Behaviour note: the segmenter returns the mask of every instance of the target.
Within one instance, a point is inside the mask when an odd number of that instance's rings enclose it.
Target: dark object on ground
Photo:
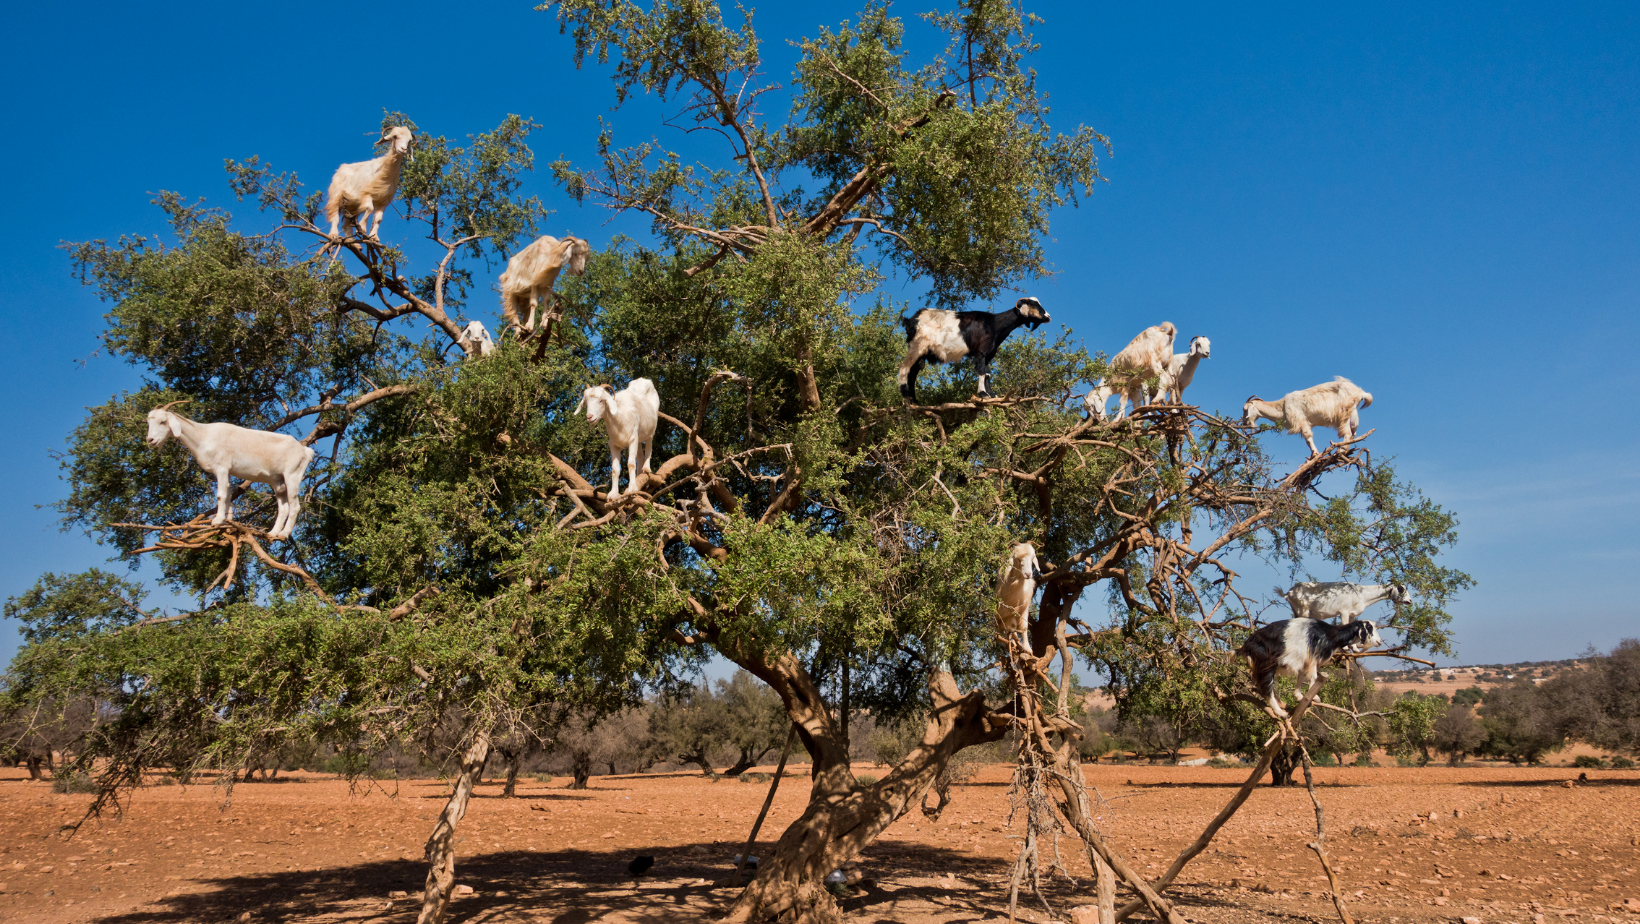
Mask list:
[[[641,855],[632,860],[628,865],[628,870],[635,880],[638,880],[654,866],[655,861],[654,857]]]

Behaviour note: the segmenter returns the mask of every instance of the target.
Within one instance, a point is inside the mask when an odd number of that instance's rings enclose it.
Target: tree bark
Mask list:
[[[838,913],[833,897],[824,889],[824,877],[853,858],[889,825],[922,799],[952,755],[962,748],[1002,738],[1007,727],[987,713],[982,692],[961,693],[951,675],[939,671],[930,676],[931,711],[921,743],[879,782],[870,786],[859,786],[849,767],[837,726],[795,657],[787,653],[771,662],[750,655],[737,660],[741,665],[767,681],[780,693],[803,741],[816,763],[808,808],[785,832],[761,864],[755,879],[730,910],[724,921],[742,924],[784,914],[799,924],[836,921]]]
[[[503,752],[506,769],[506,775],[504,787],[502,794],[504,798],[515,798],[517,780],[520,770],[523,757],[522,749]]]
[[[573,751],[572,756],[572,781],[570,789],[575,790],[587,790],[591,773],[592,763],[590,752],[582,751]]]
[[[489,733],[480,731],[463,755],[453,792],[427,843],[426,856],[430,866],[424,892],[422,909],[416,924],[442,924],[447,912],[455,877],[455,839],[456,827],[464,816],[474,787],[490,754],[491,743]]]

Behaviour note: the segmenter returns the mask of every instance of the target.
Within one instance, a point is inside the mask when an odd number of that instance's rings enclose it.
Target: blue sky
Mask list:
[[[1461,517],[1460,543],[1449,561],[1480,581],[1454,608],[1460,663],[1563,658],[1640,633],[1640,605],[1632,595],[1640,489],[1627,404],[1638,374],[1621,344],[1636,341],[1640,283],[1640,10],[1631,4],[1264,5],[1252,12],[1222,4],[1032,4],[1044,18],[1035,65],[1063,130],[1083,122],[1110,136],[1116,153],[1102,164],[1109,181],[1079,207],[1055,214],[1049,254],[1058,272],[1029,290],[1093,349],[1116,350],[1141,328],[1165,319],[1214,342],[1190,395],[1205,407],[1234,411],[1252,391],[1269,397],[1345,374],[1374,394],[1372,450]],[[58,243],[161,230],[148,194],[166,188],[233,207],[221,161],[255,154],[320,186],[339,162],[365,159],[382,109],[405,110],[425,129],[459,139],[519,112],[546,125],[532,140],[541,164],[562,155],[590,163],[599,116],[613,117],[621,139],[636,142],[656,131],[657,105],[644,99],[611,116],[612,85],[598,68],[576,72],[553,17],[523,4],[20,5],[5,12],[2,115],[13,141],[0,148],[0,171],[12,181],[0,230],[0,280],[12,346],[0,376],[15,405],[1,457],[0,598],[23,592],[43,570],[72,571],[103,562],[106,553],[81,535],[60,533],[48,504],[66,493],[53,456],[87,407],[139,382],[135,369],[96,352],[104,305],[72,279]],[[853,16],[855,4],[765,5],[756,15],[770,81],[787,79],[793,39]],[[614,232],[641,229],[573,205],[539,173],[531,189],[557,210],[546,230],[572,230],[601,247]],[[932,35],[912,29],[913,51],[936,51]],[[1303,454],[1294,436],[1274,444],[1288,461]],[[10,657],[12,628],[0,625],[0,657]],[[908,19],[926,7],[902,3],[894,9]]]

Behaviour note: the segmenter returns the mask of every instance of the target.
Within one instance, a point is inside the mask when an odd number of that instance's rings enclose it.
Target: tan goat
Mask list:
[[[998,583],[995,623],[999,641],[1014,637],[1021,640],[1024,652],[1030,653],[1032,649],[1029,633],[1029,612],[1041,574],[1034,546],[1028,542],[1015,544],[1004,559]]]
[[[1276,402],[1263,401],[1254,394],[1244,405],[1244,425],[1252,427],[1262,418],[1285,424],[1288,432],[1302,434],[1312,455],[1320,454],[1312,437],[1312,427],[1321,426],[1335,429],[1341,441],[1352,439],[1359,426],[1359,409],[1372,405],[1372,395],[1340,375],[1332,382],[1289,393]]]
[[[1173,359],[1173,345],[1177,330],[1172,322],[1163,322],[1141,332],[1110,361],[1110,373],[1083,400],[1090,415],[1099,420],[1106,420],[1108,398],[1114,394],[1120,398],[1116,420],[1125,417],[1128,400],[1138,408],[1146,396],[1146,379],[1163,380]]]
[[[566,268],[573,276],[584,273],[586,260],[592,251],[587,241],[567,235],[561,240],[545,234],[511,257],[500,279],[503,315],[513,327],[531,331],[535,329],[539,304],[542,298],[554,299],[553,287],[560,271]],[[527,322],[521,320],[526,304],[529,310]]]
[[[337,239],[342,218],[357,223],[359,216],[372,216],[366,220],[373,222],[367,237],[379,240],[378,233],[383,214],[395,197],[403,164],[413,143],[413,134],[408,127],[397,126],[384,131],[378,143],[389,144],[388,150],[381,156],[368,161],[340,165],[334,174],[329,189],[325,213],[330,222],[330,238]]]

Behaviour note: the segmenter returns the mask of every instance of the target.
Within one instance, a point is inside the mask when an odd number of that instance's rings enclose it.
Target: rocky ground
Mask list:
[[[59,828],[82,817],[90,796],[58,794],[12,770],[0,775],[0,920],[40,922],[413,921],[422,877],[421,846],[444,799],[445,785],[433,780],[350,785],[317,774],[237,786],[226,806],[224,789],[211,785],[145,787],[134,794],[122,817],[89,821],[70,839]],[[1368,922],[1640,922],[1640,771],[1589,771],[1587,784],[1566,787],[1570,769],[1324,768],[1317,771],[1327,815],[1329,847],[1357,920]],[[521,782],[518,799],[499,799],[499,784],[485,784],[461,830],[459,882],[472,890],[455,901],[452,921],[657,922],[702,920],[725,907],[734,891],[719,887],[767,789],[761,785],[672,774],[595,778],[593,790],[572,793],[562,783]],[[893,826],[867,853],[844,909],[858,922],[964,922],[1006,918],[1006,884],[1018,827],[1009,828],[1008,767],[997,766],[957,792],[953,805],[936,824],[914,813]],[[1314,836],[1314,817],[1305,790],[1260,788],[1204,855],[1187,868],[1174,892],[1190,921],[1337,920],[1319,866],[1304,844]],[[1115,766],[1089,770],[1112,842],[1142,870],[1156,876],[1231,795],[1246,773],[1228,769]],[[1059,877],[1046,890],[1057,916],[1091,900],[1087,863],[1070,838],[1059,845],[1074,883]],[[800,769],[781,789],[762,840],[765,847],[801,809],[805,785]],[[625,867],[639,853],[657,857],[652,873],[635,883]],[[1020,907],[1022,921],[1051,920],[1035,900]]]

